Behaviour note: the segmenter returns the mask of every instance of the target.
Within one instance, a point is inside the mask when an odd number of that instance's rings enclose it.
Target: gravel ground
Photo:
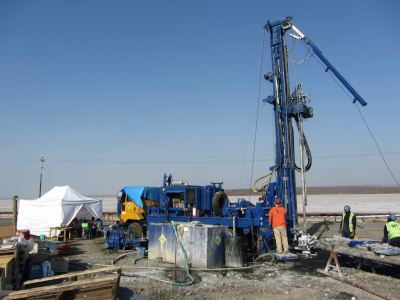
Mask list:
[[[203,270],[191,269],[190,273],[196,279],[193,285],[183,287],[175,286],[160,281],[173,282],[186,280],[186,271],[182,268],[172,264],[163,263],[142,259],[133,264],[136,254],[128,255],[115,263],[122,267],[121,287],[129,288],[136,295],[148,299],[265,299],[351,299],[355,296],[359,299],[382,299],[365,291],[318,273],[316,269],[324,269],[329,255],[327,251],[319,251],[317,258],[307,258],[301,255],[299,260],[292,262],[271,261],[269,256],[263,261],[248,264],[248,267],[241,270],[220,269],[216,270]],[[340,264],[348,274],[346,278],[353,281],[394,298],[400,295],[399,279],[400,275],[400,269],[393,266],[376,266],[378,274],[373,274],[369,266],[364,266],[361,271],[356,271],[357,261],[347,256],[340,256]],[[74,239],[72,243],[73,247],[73,253],[70,257],[71,262],[81,264],[88,267],[99,268],[109,264],[122,253],[104,251],[104,238],[88,240]],[[320,237],[329,237],[337,235],[338,223],[330,222],[311,223],[310,231]],[[381,236],[383,223],[368,220],[368,222],[359,222],[358,235]],[[71,264],[71,270],[81,270],[80,266]]]
[[[318,273],[316,269],[324,269],[329,256],[328,252],[321,250],[316,258],[307,258],[300,255],[299,260],[292,262],[271,261],[269,256],[254,263],[248,263],[248,267],[241,270],[220,269],[216,270],[203,270],[191,269],[190,274],[196,279],[191,286],[174,286],[165,282],[180,282],[187,280],[185,269],[172,264],[163,263],[142,259],[133,264],[136,254],[128,255],[115,263],[121,266],[123,275],[120,282],[121,290],[126,296],[120,299],[206,299],[351,299],[355,296],[359,299],[382,299],[365,291]],[[373,274],[369,266],[363,266],[361,271],[356,271],[357,260],[347,256],[339,256],[340,263],[348,279],[394,298],[399,297],[400,293],[400,267],[394,266],[376,266],[378,274]],[[98,268],[110,265],[113,260],[125,252],[105,251],[104,239],[100,237],[89,240],[76,238],[72,240],[72,255],[70,255],[70,271],[77,271],[89,268]],[[362,236],[382,237],[384,224],[380,220],[367,219],[358,221],[357,235]],[[315,234],[320,238],[336,236],[339,224],[332,221],[326,222],[308,222],[308,232]],[[0,226],[10,225],[12,219],[0,219]]]

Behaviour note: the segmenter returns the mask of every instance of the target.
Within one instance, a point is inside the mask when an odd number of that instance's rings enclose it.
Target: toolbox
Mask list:
[[[48,240],[46,241],[45,242],[45,247],[49,249],[51,253],[52,252],[55,252],[56,246],[57,245],[65,245],[66,243],[62,241],[54,241]]]
[[[59,255],[71,254],[71,245],[69,244],[66,244],[62,245],[55,245],[55,249],[54,254]]]

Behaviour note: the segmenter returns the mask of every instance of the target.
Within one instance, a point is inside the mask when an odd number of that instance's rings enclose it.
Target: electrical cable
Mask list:
[[[308,57],[307,57],[303,60],[299,62],[295,62],[291,59],[289,55],[288,56],[289,60],[294,64],[297,65],[301,64],[313,56],[315,54],[312,54]]]
[[[16,162],[5,163],[0,165],[0,169],[8,168],[13,167],[29,164],[37,162],[37,159],[29,159],[25,160]]]
[[[254,101],[251,110],[250,118],[248,126],[247,136],[246,139],[245,154],[243,157],[243,162],[242,166],[241,175],[240,179],[239,188],[241,188],[244,170],[244,164],[247,151],[249,137],[250,135],[250,130],[253,112],[254,105]],[[263,33],[261,48],[261,63],[260,70],[262,73],[262,68],[263,56],[265,40],[265,30],[264,28]],[[258,88],[260,89],[260,83]],[[260,76],[261,77],[261,73]],[[261,78],[260,79],[261,82]]]
[[[259,113],[260,99],[261,89],[262,69],[263,60],[264,52],[264,41],[263,43],[261,59],[260,75],[259,84],[258,95],[257,106],[256,123],[255,134],[253,148],[253,159],[251,172],[250,183],[251,184],[253,176],[254,170],[254,160],[255,152],[257,137],[258,121]],[[265,28],[264,31],[263,40],[265,37]],[[251,185],[249,190],[251,196]]]
[[[161,161],[157,162],[134,162],[130,161],[122,162],[101,162],[91,161],[59,160],[52,160],[58,162],[81,163],[88,163],[111,164],[115,163],[122,164],[153,164],[157,163],[162,164],[180,164],[184,163],[191,164],[195,164],[224,163],[243,163],[243,160],[236,160],[204,161],[180,162],[165,162]],[[366,154],[355,154],[341,155],[321,156],[313,157],[313,159],[322,159],[337,158],[341,158],[359,156],[359,157],[366,156],[370,156],[387,154],[385,155],[394,154],[399,154],[399,151],[395,151],[391,152],[386,152]],[[261,162],[276,161],[272,158],[270,159],[259,159],[245,160],[245,162]],[[353,151],[358,149],[345,149],[343,150],[316,151],[314,152],[323,152],[344,151]],[[359,148],[362,149],[376,149],[376,147],[372,148]],[[263,154],[259,156],[264,156]]]
[[[368,130],[374,141],[383,160],[385,164],[393,179],[394,179],[398,186],[400,186],[400,184],[397,180],[393,174],[384,157],[377,142],[368,125],[364,117],[359,108],[357,103],[355,103],[358,110]]]

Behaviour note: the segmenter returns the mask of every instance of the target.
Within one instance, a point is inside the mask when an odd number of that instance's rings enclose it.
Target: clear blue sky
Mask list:
[[[400,2],[394,1],[286,1],[15,1],[2,0],[0,4],[0,141],[0,199],[17,194],[22,198],[38,197],[40,173],[40,157],[44,158],[42,195],[56,185],[68,185],[84,195],[114,195],[125,186],[161,186],[163,173],[172,173],[174,179],[184,179],[195,186],[223,181],[226,189],[250,188],[263,31],[267,19],[273,21],[291,15],[293,24],[314,41],[323,53],[369,104],[360,108],[395,176],[400,180],[399,55]],[[298,82],[311,94],[314,117],[305,123],[305,131],[313,156],[313,167],[307,174],[307,186],[370,185],[395,185],[355,105],[318,63],[312,58],[294,69],[291,63],[291,91]],[[273,131],[272,106],[260,104],[253,180],[267,173],[273,162]],[[270,47],[266,38],[264,52],[263,75],[270,70]],[[293,51],[297,62],[308,54],[299,42]],[[261,100],[272,93],[269,83],[262,80]]]

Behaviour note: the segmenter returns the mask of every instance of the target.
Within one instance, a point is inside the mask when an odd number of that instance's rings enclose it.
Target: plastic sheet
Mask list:
[[[365,243],[364,241],[352,241],[348,243],[348,246],[353,247],[357,245],[361,245]]]
[[[399,255],[400,253],[400,249],[392,248],[380,248],[375,250],[374,253],[380,255],[389,255],[387,256],[395,255]]]

